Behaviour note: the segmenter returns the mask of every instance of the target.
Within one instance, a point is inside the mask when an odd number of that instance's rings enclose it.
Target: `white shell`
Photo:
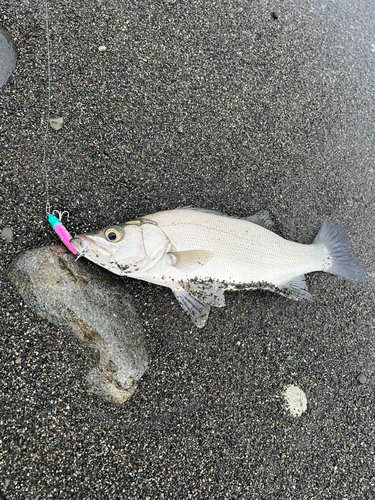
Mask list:
[[[293,417],[297,417],[302,415],[306,411],[307,407],[307,399],[305,394],[302,389],[298,387],[293,385],[288,385],[283,393],[285,400],[285,405],[287,409]]]

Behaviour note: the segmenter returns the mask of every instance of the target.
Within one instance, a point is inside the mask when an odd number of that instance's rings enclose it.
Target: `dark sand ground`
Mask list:
[[[17,45],[18,63],[12,78],[0,92],[0,230],[9,226],[16,233],[11,243],[0,241],[0,492],[6,500],[17,499],[333,499],[375,499],[374,441],[375,411],[374,286],[375,282],[374,235],[375,10],[372,0],[199,1],[49,0],[52,86],[51,115],[64,117],[65,127],[49,134],[47,153],[52,207],[70,210],[69,231],[79,233],[157,211],[184,205],[200,206],[244,217],[264,208],[271,212],[278,232],[288,239],[310,242],[324,219],[342,220],[365,269],[367,282],[356,285],[319,272],[308,279],[314,302],[296,302],[265,292],[228,293],[226,308],[213,310],[206,329],[193,328],[169,290],[146,283],[126,280],[147,337],[150,365],[133,398],[118,407],[87,395],[83,377],[94,356],[58,329],[30,312],[4,274],[13,258],[27,249],[48,245],[57,241],[45,218],[45,185],[42,167],[44,125],[47,112],[45,5],[40,1],[1,0],[0,23]],[[309,405],[303,416],[294,418],[283,407],[282,390],[291,383],[304,390]]]

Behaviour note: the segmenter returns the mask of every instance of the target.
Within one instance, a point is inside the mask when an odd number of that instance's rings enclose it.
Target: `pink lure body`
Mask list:
[[[56,233],[64,244],[73,254],[77,254],[78,253],[76,249],[71,245],[70,246],[70,241],[72,238],[68,231],[66,229],[58,218],[51,214],[48,214],[48,220],[52,228]]]

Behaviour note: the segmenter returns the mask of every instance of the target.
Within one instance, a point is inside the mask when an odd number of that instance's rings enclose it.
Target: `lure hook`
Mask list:
[[[67,219],[69,222],[69,215],[70,215],[68,211],[64,210],[64,211],[53,210],[52,212],[53,216],[55,213],[57,214],[60,221],[62,221],[62,219],[65,213],[67,215]]]
[[[81,250],[77,252],[77,258],[75,259],[76,261],[86,253],[89,251],[89,248],[86,247]]]

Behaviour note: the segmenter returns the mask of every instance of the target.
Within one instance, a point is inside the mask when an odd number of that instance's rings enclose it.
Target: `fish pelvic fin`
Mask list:
[[[182,281],[178,283],[188,294],[194,296],[198,300],[203,302],[210,306],[217,307],[225,307],[225,299],[224,294],[225,288],[220,282],[216,281],[202,281],[190,280],[186,282]]]
[[[199,300],[183,290],[177,290],[179,291],[172,290],[175,296],[179,302],[183,310],[188,314],[195,325],[199,328],[203,328],[207,321],[209,314],[210,310],[210,306],[202,301]]]
[[[211,306],[218,307],[225,307],[225,301],[224,292],[225,288],[220,282],[214,281],[210,282],[204,281],[201,282],[192,280],[187,282],[179,282],[180,289],[176,290],[172,290],[184,311],[188,313],[194,324],[200,328],[204,327],[208,318]]]
[[[359,260],[353,252],[349,237],[343,225],[338,222],[324,221],[314,241],[315,244],[323,244],[329,252],[329,258],[323,271],[329,273],[339,276],[347,280],[357,282],[363,282],[365,278],[364,272],[361,264]]]

